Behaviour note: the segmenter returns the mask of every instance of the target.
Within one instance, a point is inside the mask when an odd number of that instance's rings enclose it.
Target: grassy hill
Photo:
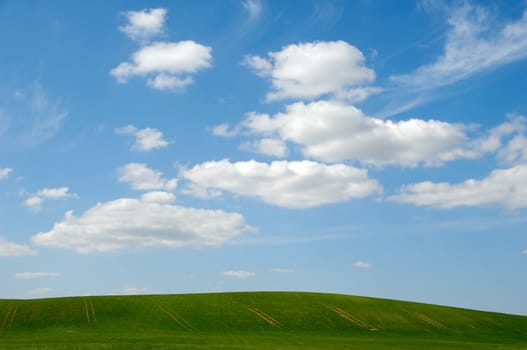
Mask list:
[[[0,300],[0,349],[223,349],[273,350],[278,349],[460,349],[504,349],[527,349],[527,317],[484,312],[407,302],[331,294],[274,292],[254,292],[250,293],[230,293],[175,295],[79,297],[31,300]]]

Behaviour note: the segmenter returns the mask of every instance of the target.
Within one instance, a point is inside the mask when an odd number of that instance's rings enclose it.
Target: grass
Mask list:
[[[269,292],[229,293],[174,295],[81,297],[29,300],[0,300],[0,349],[12,350],[113,349],[141,350],[146,349],[266,350],[321,349],[371,350],[420,349],[470,349],[487,350],[527,349],[527,317],[509,315],[390,300],[330,294]]]

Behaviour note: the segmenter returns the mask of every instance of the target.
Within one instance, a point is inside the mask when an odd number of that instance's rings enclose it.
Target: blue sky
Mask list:
[[[182,2],[116,1],[103,3],[0,1],[0,270],[2,299],[95,294],[120,294],[258,290],[293,290],[333,292],[409,300],[526,315],[527,223],[527,4],[523,1],[304,1],[227,0]]]

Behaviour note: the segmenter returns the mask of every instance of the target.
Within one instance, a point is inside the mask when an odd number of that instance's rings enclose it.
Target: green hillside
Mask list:
[[[527,349],[527,317],[475,311],[415,303],[332,294],[269,292],[235,293],[172,295],[80,297],[31,300],[0,300],[0,349],[250,349],[254,350],[295,349]]]

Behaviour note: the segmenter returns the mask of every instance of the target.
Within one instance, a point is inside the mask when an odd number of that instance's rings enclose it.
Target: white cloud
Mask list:
[[[523,254],[526,254],[527,256],[527,249],[525,249],[524,251],[523,249]]]
[[[274,273],[293,273],[294,271],[294,270],[287,268],[272,268],[270,271]]]
[[[12,171],[13,173],[13,169],[9,168],[0,168],[0,181],[8,179],[9,176]]]
[[[34,212],[38,212],[42,210],[42,208],[43,198],[36,196],[32,196],[24,201],[24,205],[30,210]]]
[[[360,269],[372,269],[373,267],[374,266],[370,263],[363,261],[356,261],[353,266]]]
[[[25,200],[24,203],[31,211],[38,212],[42,210],[42,206],[45,200],[58,200],[70,198],[78,198],[78,194],[69,192],[69,187],[61,187],[59,188],[44,188],[40,190],[34,195]]]
[[[124,84],[131,78],[135,76],[148,77],[147,83],[150,87],[160,90],[167,90],[178,91],[193,82],[191,75],[211,66],[212,58],[212,48],[197,43],[193,41],[181,41],[179,42],[156,42],[141,48],[133,54],[130,62],[123,62],[111,70],[110,73],[118,82]]]
[[[29,247],[29,246],[11,242],[7,241],[4,237],[0,237],[0,257],[11,257],[18,256],[37,255],[36,251]]]
[[[33,279],[51,277],[59,277],[61,273],[49,272],[20,272],[15,274],[15,278],[18,279]]]
[[[344,164],[328,165],[310,161],[275,161],[271,163],[262,163],[253,160],[233,163],[227,160],[211,161],[197,165],[190,169],[181,169],[180,176],[204,191],[212,190],[223,191],[228,191],[239,195],[258,198],[269,204],[290,208],[307,208],[380,194],[382,189],[378,182],[368,177],[367,170],[355,168]]]
[[[149,128],[139,129],[132,125],[128,125],[114,130],[118,134],[131,135],[135,137],[135,142],[131,149],[142,152],[147,152],[152,150],[157,149],[163,148],[169,145],[168,141],[164,139],[162,132],[157,129],[153,128]]]
[[[20,90],[16,90],[12,99],[7,100],[0,110],[0,147],[15,148],[30,148],[50,139],[58,133],[68,113],[64,110],[59,99],[50,99],[47,92],[40,83],[35,82],[28,89]]]
[[[241,4],[244,9],[248,12],[249,17],[249,21],[255,21],[259,18],[262,11],[262,4],[260,0],[242,0]]]
[[[509,141],[506,146],[499,150],[497,156],[500,161],[507,164],[514,164],[527,163],[527,137],[524,135],[517,135]]]
[[[55,292],[55,290],[51,288],[47,288],[46,287],[42,288],[35,288],[27,292],[28,294],[33,295],[46,295]]]
[[[140,197],[143,202],[154,203],[170,203],[175,201],[176,197],[173,193],[161,191],[151,191],[153,192],[148,192],[144,194]]]
[[[415,166],[421,163],[430,166],[436,166],[451,160],[477,157],[478,153],[470,149],[466,132],[467,126],[434,120],[411,119],[399,121],[385,120],[367,116],[360,110],[353,106],[333,101],[318,101],[307,104],[300,102],[288,105],[285,112],[270,116],[266,114],[249,113],[241,124],[249,133],[262,135],[296,143],[302,146],[301,150],[304,156],[328,162],[351,160],[378,166],[387,165]]]
[[[245,223],[244,217],[240,214],[227,212],[219,210],[210,210],[189,208],[168,204],[151,202],[141,199],[121,198],[109,202],[99,203],[79,216],[75,216],[72,211],[67,212],[62,221],[55,223],[51,231],[38,233],[32,237],[32,242],[37,245],[52,248],[70,249],[80,253],[91,253],[117,251],[128,248],[157,247],[179,248],[185,246],[214,246],[223,244],[245,231],[255,230]]]
[[[210,131],[214,136],[227,137],[233,137],[239,134],[240,129],[241,128],[237,127],[233,129],[230,129],[228,124],[224,123],[223,124],[217,125],[212,127]]]
[[[233,277],[242,279],[251,278],[256,276],[256,273],[242,270],[230,270],[226,271],[223,271],[221,274],[226,277]]]
[[[39,196],[48,199],[53,199],[53,200],[69,198],[74,197],[74,198],[79,196],[78,195],[74,193],[69,192],[69,188],[67,187],[62,187],[58,188],[44,188],[37,192],[37,196]]]
[[[393,77],[394,81],[409,88],[427,90],[450,84],[469,77],[479,72],[491,69],[527,57],[527,11],[524,11],[520,19],[501,24],[496,26],[497,19],[493,17],[492,11],[483,7],[464,2],[463,6],[455,8],[449,10],[448,19],[450,29],[447,33],[444,52],[435,62],[422,66],[412,73]]]
[[[141,42],[147,41],[156,36],[163,34],[164,28],[164,24],[166,20],[167,10],[162,8],[155,8],[151,9],[146,9],[139,11],[130,11],[122,13],[126,16],[128,23],[124,26],[119,27],[119,30],[133,40]]]
[[[359,49],[343,41],[334,41],[330,42],[316,42],[295,44],[284,47],[281,51],[268,53],[268,58],[257,56],[246,56],[243,63],[253,69],[257,75],[271,79],[272,89],[267,95],[269,101],[291,98],[298,99],[313,99],[328,94],[332,94],[344,97],[349,89],[355,87],[360,87],[364,84],[371,83],[375,78],[375,72],[364,65],[365,58]],[[363,94],[368,91],[364,90]]]
[[[493,170],[489,176],[480,180],[470,179],[458,184],[440,183],[434,183],[429,181],[403,186],[400,190],[400,194],[391,197],[391,199],[399,202],[412,203],[419,206],[429,206],[447,209],[462,206],[488,206],[495,205],[504,206],[508,208],[527,208],[527,165],[518,165],[513,168]]]
[[[144,164],[140,163],[130,163],[118,169],[119,181],[129,183],[134,190],[174,190],[177,186],[177,179],[175,178],[169,180],[164,178],[161,172],[151,169]]]
[[[286,157],[288,153],[288,149],[284,141],[279,139],[264,138],[264,139],[257,140],[252,142],[246,142],[240,145],[240,149],[252,152],[263,154],[280,158]]]

